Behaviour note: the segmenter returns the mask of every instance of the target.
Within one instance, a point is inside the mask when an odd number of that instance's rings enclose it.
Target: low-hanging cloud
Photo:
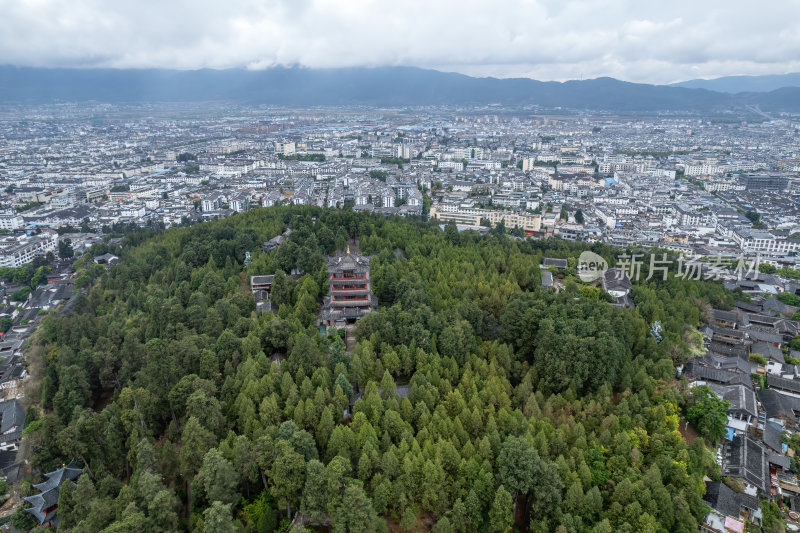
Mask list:
[[[178,69],[287,66],[328,67],[406,65],[484,75],[562,80],[583,77],[611,76],[626,80],[662,83],[692,78],[739,74],[781,73],[800,70],[800,5],[794,0],[776,0],[764,3],[734,0],[651,2],[636,0],[589,1],[585,0],[510,0],[503,2],[468,0],[405,0],[401,2],[369,0],[191,0],[0,0],[0,63],[31,66],[146,68],[174,68]]]

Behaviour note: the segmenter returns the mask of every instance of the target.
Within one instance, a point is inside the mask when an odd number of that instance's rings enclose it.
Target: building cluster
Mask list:
[[[465,227],[502,226],[532,236],[604,242],[614,245],[656,245],[682,252],[704,255],[756,255],[776,265],[795,267],[800,231],[800,159],[797,122],[760,117],[749,123],[689,117],[613,118],[602,116],[540,116],[526,110],[500,108],[392,110],[339,109],[302,111],[248,109],[226,114],[215,110],[213,118],[175,112],[175,118],[131,118],[131,113],[104,107],[105,121],[85,121],[93,106],[53,105],[7,114],[0,124],[0,229],[17,236],[23,249],[2,254],[4,265],[21,261],[52,243],[20,242],[33,231],[71,226],[103,233],[121,224],[169,226],[280,204],[315,205],[369,211],[391,215],[424,215]]]
[[[792,319],[799,309],[774,298],[761,296],[750,301],[737,301],[733,310],[712,309],[709,323],[704,332],[704,355],[689,360],[679,371],[690,380],[690,387],[706,386],[718,397],[728,401],[726,432],[717,454],[717,461],[728,484],[744,490],[733,490],[722,482],[708,482],[705,499],[712,509],[703,527],[706,532],[744,531],[747,520],[758,524],[762,517],[759,498],[783,503],[785,497],[792,511],[800,511],[800,488],[793,450],[787,445],[785,435],[794,433],[800,429],[800,353],[789,348],[789,342],[797,336],[800,323]],[[800,283],[786,288],[794,293],[800,292]]]
[[[78,255],[111,233],[133,226],[170,227],[276,205],[313,205],[400,216],[420,216],[467,229],[505,228],[518,238],[560,238],[628,247],[660,247],[691,257],[746,258],[788,269],[800,267],[800,122],[761,116],[751,122],[668,115],[630,118],[599,115],[536,115],[532,109],[476,108],[286,110],[218,107],[209,111],[62,104],[5,111],[0,123],[0,267],[20,267],[45,256],[51,267],[46,282],[31,290],[7,280],[0,282],[0,319],[8,326],[0,339],[0,472],[13,481],[17,447],[26,419],[19,403],[23,345],[45,313],[67,302],[58,312],[68,312],[75,299],[70,261],[57,261],[62,242]],[[705,499],[712,509],[704,526],[708,531],[744,531],[745,521],[761,521],[759,498],[789,499],[794,510],[800,513],[800,487],[783,434],[800,431],[800,354],[788,346],[798,334],[797,310],[776,298],[782,292],[800,295],[800,284],[778,275],[749,272],[744,276],[733,276],[728,262],[724,285],[752,296],[729,311],[713,310],[705,334],[704,354],[679,369],[694,386],[704,385],[729,402],[726,436],[717,456],[724,477],[742,485],[739,492],[720,482],[708,482]],[[370,281],[370,258],[347,250],[329,258],[328,290],[317,320],[321,329],[347,328],[378,306]],[[78,476],[73,466],[52,472],[28,500],[39,523],[53,523],[60,485]],[[606,270],[598,282],[615,306],[632,307],[630,278],[622,268]],[[259,312],[278,312],[271,298],[274,275],[252,275],[251,290]],[[565,259],[543,258],[542,286],[559,291],[561,280],[552,274],[569,268]],[[262,245],[265,253],[280,247],[289,230]],[[94,258],[97,264],[112,265],[118,258],[109,254]]]

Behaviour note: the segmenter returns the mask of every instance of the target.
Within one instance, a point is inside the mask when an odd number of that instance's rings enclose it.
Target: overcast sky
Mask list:
[[[325,67],[403,65],[466,73],[471,75],[559,80],[608,76],[631,81],[661,83],[738,74],[776,74],[800,71],[800,0],[507,0],[273,0],[0,0],[0,63],[31,66],[201,68],[292,66]]]

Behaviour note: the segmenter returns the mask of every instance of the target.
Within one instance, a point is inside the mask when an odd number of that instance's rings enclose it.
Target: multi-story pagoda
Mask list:
[[[39,524],[58,524],[59,520],[56,513],[61,487],[63,483],[73,483],[80,475],[82,470],[77,467],[73,460],[69,465],[64,465],[59,469],[44,475],[48,480],[32,486],[41,492],[40,493],[23,499],[31,504],[31,508],[25,510],[30,513],[35,517]]]
[[[327,327],[342,327],[354,323],[372,310],[377,308],[377,297],[372,294],[370,280],[370,259],[361,255],[351,253],[348,246],[348,252],[329,258],[329,292],[324,301],[320,315],[320,324]]]

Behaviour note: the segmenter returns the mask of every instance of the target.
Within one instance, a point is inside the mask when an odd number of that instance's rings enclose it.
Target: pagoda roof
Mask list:
[[[329,272],[345,271],[364,272],[369,272],[370,258],[362,255],[352,253],[348,251],[349,252],[341,253],[329,258]]]
[[[40,493],[23,499],[32,505],[32,508],[25,509],[38,519],[40,524],[55,520],[56,507],[58,503],[61,485],[65,482],[72,482],[80,476],[82,470],[76,467],[73,460],[68,465],[49,473],[45,473],[46,481],[32,486],[41,492]]]

